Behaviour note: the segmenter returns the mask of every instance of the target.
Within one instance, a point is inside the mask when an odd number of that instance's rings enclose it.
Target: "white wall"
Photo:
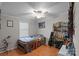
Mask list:
[[[75,32],[74,39],[73,39],[76,50],[76,55],[79,56],[79,3],[75,3],[75,9],[74,7],[75,15],[74,21],[75,23]]]
[[[33,20],[29,22],[29,35],[32,35],[37,34],[37,24],[35,20]]]
[[[2,2],[0,2],[0,7],[1,9]]]
[[[11,16],[7,16],[5,15],[3,16],[2,14],[1,19],[1,24],[0,37],[0,41],[1,43],[2,39],[6,38],[8,36],[12,36],[10,37],[12,38],[8,39],[9,45],[8,49],[12,49],[16,47],[16,42],[19,36],[19,20],[18,22],[19,18]],[[13,20],[13,27],[7,27],[7,20]]]
[[[38,34],[42,34],[47,38],[47,42],[48,44],[48,40],[50,36],[50,34],[53,30],[53,24],[60,21],[68,21],[68,14],[67,13],[63,13],[58,17],[56,18],[50,17],[43,19],[39,19],[37,22],[37,27],[38,27],[38,23],[44,21],[45,21],[45,28],[44,29],[40,29],[38,28]]]

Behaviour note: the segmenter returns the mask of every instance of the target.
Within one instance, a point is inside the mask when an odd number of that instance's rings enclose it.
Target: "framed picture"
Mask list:
[[[38,23],[38,26],[40,29],[45,28],[45,22],[42,22]]]
[[[13,20],[7,20],[7,27],[13,27]]]

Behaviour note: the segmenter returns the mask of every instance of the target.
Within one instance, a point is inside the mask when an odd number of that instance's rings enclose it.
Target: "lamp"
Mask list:
[[[45,14],[49,11],[41,10],[33,10],[33,16],[37,18],[41,18],[45,17]]]

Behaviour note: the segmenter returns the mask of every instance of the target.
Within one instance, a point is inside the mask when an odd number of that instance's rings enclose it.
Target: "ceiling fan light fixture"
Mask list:
[[[46,13],[48,13],[48,11],[40,10],[33,10],[33,17],[40,18],[44,18]]]

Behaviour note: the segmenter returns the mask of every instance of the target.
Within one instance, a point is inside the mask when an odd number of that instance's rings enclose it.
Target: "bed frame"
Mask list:
[[[44,36],[43,38],[30,41],[31,42],[24,42],[20,40],[17,41],[17,48],[24,52],[25,53],[26,53],[30,52],[35,49],[42,45],[45,45],[46,43],[46,38]]]

